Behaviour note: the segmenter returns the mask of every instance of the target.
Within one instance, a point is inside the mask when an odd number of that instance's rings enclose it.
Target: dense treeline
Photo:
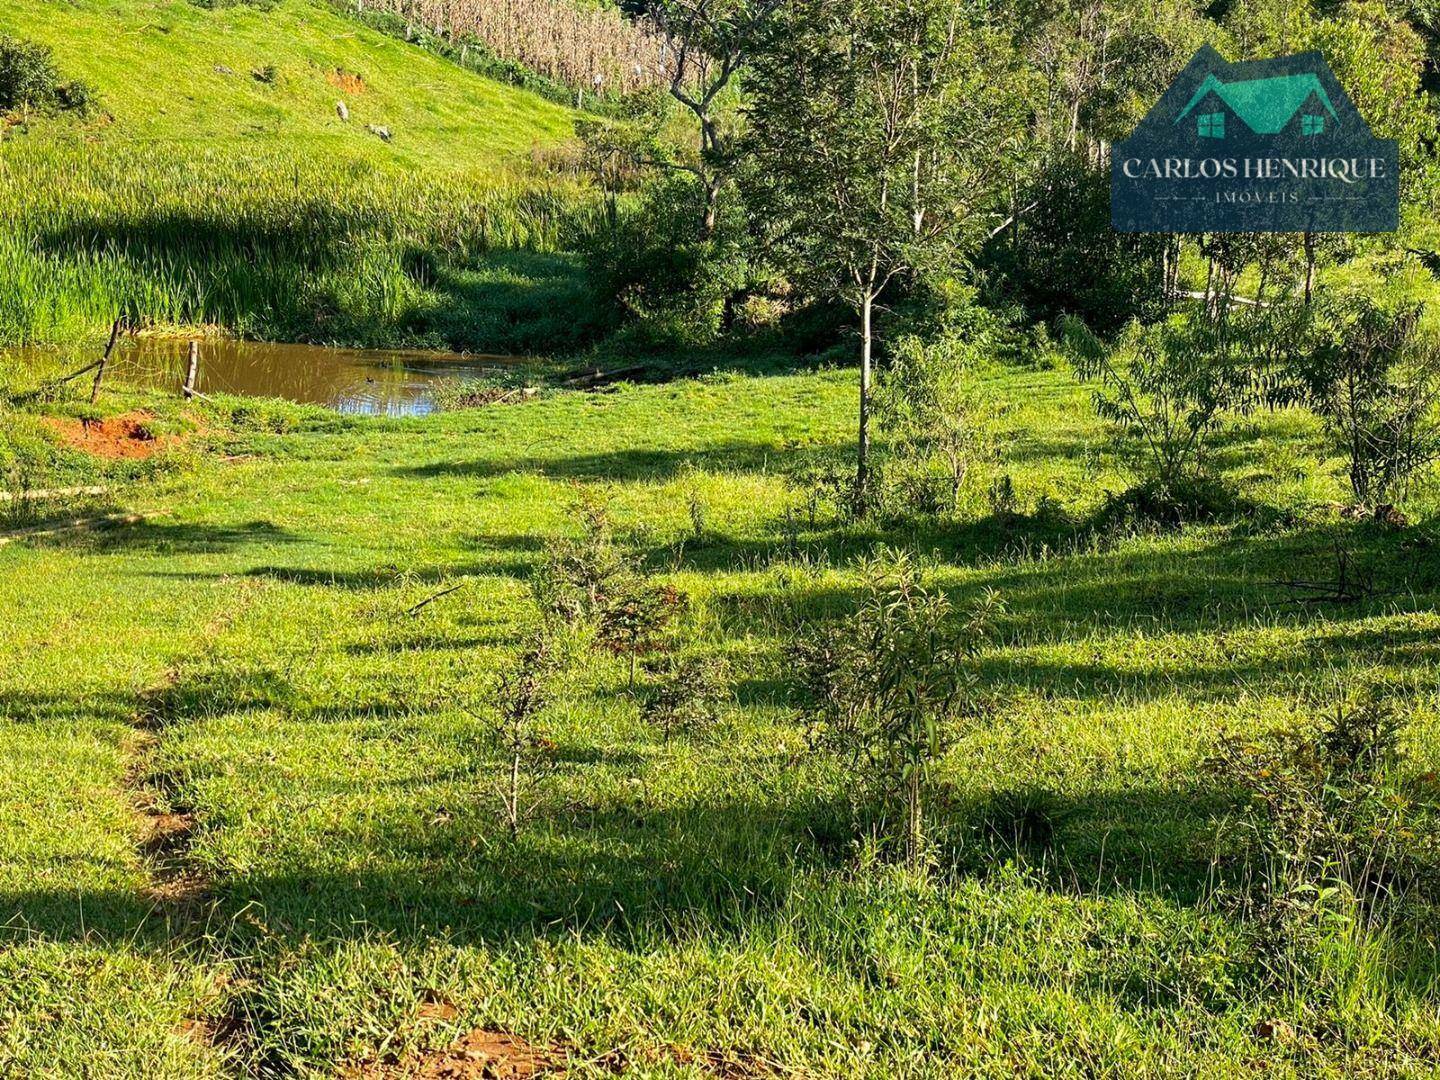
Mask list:
[[[594,281],[640,342],[690,345],[743,338],[820,304],[851,313],[861,371],[856,508],[862,513],[880,497],[867,477],[877,368],[945,381],[974,359],[978,325],[995,342],[1022,340],[1041,354],[1058,333],[1082,377],[1100,379],[1099,409],[1138,442],[1177,441],[1156,451],[1148,479],[1169,499],[1199,471],[1208,433],[1237,411],[1324,399],[1311,376],[1328,348],[1355,359],[1356,304],[1343,293],[1370,294],[1370,306],[1412,328],[1389,348],[1394,379],[1376,381],[1373,393],[1414,399],[1393,408],[1420,421],[1431,382],[1427,322],[1402,313],[1416,298],[1379,295],[1420,277],[1435,182],[1436,108],[1423,82],[1431,62],[1426,14],[1379,2],[1199,4],[1182,0],[1000,5],[963,0],[790,0],[656,0],[651,13],[677,56],[705,55],[704,70],[678,73],[668,95],[635,95],[627,120],[582,123],[587,164],[610,200],[609,225],[588,240]],[[1402,229],[1390,236],[1119,234],[1109,223],[1109,147],[1128,135],[1201,44],[1237,60],[1321,50],[1378,137],[1399,140],[1402,165]],[[1415,436],[1409,431],[1351,437],[1351,448]],[[1356,485],[1358,499],[1392,495]],[[949,341],[959,325],[969,340]]]

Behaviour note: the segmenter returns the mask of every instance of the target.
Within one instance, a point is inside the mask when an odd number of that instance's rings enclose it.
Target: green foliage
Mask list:
[[[62,80],[53,60],[52,50],[43,45],[0,34],[0,112],[44,112],[66,110],[88,115],[95,107],[95,93],[88,85],[77,81],[66,82]]]
[[[1234,310],[1225,295],[1209,307],[1197,307],[1150,326],[1132,322],[1111,345],[1100,341],[1076,318],[1065,319],[1061,336],[1080,380],[1097,384],[1092,400],[1098,416],[1113,426],[1142,479],[1162,499],[1182,503],[1181,490],[1198,482],[1214,441],[1232,413],[1253,408],[1262,400],[1276,401],[1275,391],[1285,385],[1309,317],[1303,306],[1280,304]]]
[[[1372,913],[1381,904],[1397,905],[1420,886],[1434,887],[1436,839],[1430,827],[1436,820],[1434,808],[1416,804],[1397,782],[1406,760],[1402,740],[1404,718],[1393,697],[1375,689],[1341,694],[1324,708],[1320,721],[1284,728],[1257,739],[1233,737],[1223,740],[1207,763],[1210,773],[1243,794],[1244,800],[1227,834],[1227,848],[1245,870],[1232,899],[1276,937],[1281,947],[1306,946],[1326,917],[1356,902]]]
[[[925,513],[959,513],[963,489],[975,470],[989,460],[995,407],[985,400],[977,385],[976,374],[988,360],[995,345],[987,312],[962,301],[927,338],[914,332],[897,338],[890,346],[890,363],[879,379],[876,396],[876,414],[885,448],[880,465],[880,500],[901,510]]]
[[[1414,479],[1440,458],[1440,347],[1433,330],[1421,327],[1422,305],[1407,305],[1395,311],[1366,297],[1345,294],[1323,297],[1318,303],[1318,341],[1300,365],[1299,375],[1310,403],[1319,414],[1336,449],[1346,455],[1352,494],[1362,504],[1373,508],[1404,495]]]
[[[634,324],[641,342],[653,347],[680,347],[712,343],[726,326],[732,299],[746,284],[748,263],[742,241],[743,215],[723,211],[712,234],[700,235],[695,225],[703,210],[703,191],[687,176],[660,177],[646,184],[637,197],[617,210],[607,226],[594,228],[583,244],[589,276],[599,303],[614,303],[620,318]]]
[[[901,843],[906,864],[918,868],[925,859],[925,811],[934,770],[956,738],[956,725],[981,713],[968,663],[984,642],[986,630],[1000,603],[991,593],[966,617],[958,617],[944,591],[926,586],[910,554],[892,549],[867,560],[860,569],[861,601],[854,612],[835,622],[802,626],[792,638],[789,663],[806,698],[802,711],[816,741],[839,755],[856,772],[855,781],[873,786],[896,821],[891,827]]]
[[[667,657],[658,675],[658,682],[645,697],[642,710],[646,721],[661,732],[664,742],[668,744],[674,734],[701,735],[713,729],[722,717],[724,705],[729,693],[729,667],[722,657],[692,653],[681,657]]]
[[[531,590],[546,619],[570,623],[596,620],[623,578],[634,576],[638,571],[634,561],[616,541],[608,510],[602,499],[583,493],[575,504],[575,514],[580,526],[581,536],[552,539],[547,545],[542,562],[531,580]]]
[[[985,265],[998,273],[993,291],[1014,294],[1039,319],[1053,319],[1065,314],[1073,314],[1104,335],[1115,332],[1133,318],[1153,317],[1162,307],[1164,258],[1172,238],[1148,234],[1119,234],[1111,226],[1109,165],[1100,166],[1062,149],[1049,157],[1032,171],[1026,187],[1017,194],[1019,223],[998,233],[987,249]]]

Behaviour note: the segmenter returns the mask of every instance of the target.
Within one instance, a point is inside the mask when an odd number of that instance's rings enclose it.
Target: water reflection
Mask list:
[[[197,387],[201,392],[277,397],[299,402],[326,405],[347,413],[398,416],[424,415],[434,410],[433,392],[440,380],[475,379],[520,360],[512,357],[465,355],[415,350],[365,350],[213,339],[199,341],[200,360]],[[121,340],[112,360],[115,375],[129,382],[179,393],[188,363],[188,339],[141,337]]]

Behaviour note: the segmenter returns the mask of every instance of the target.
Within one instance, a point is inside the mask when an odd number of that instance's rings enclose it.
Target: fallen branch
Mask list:
[[[102,357],[64,376],[42,384],[35,389],[14,399],[20,401],[28,401],[54,390],[92,371],[97,372],[92,389],[91,401],[93,405],[99,390],[105,367],[116,343],[122,324],[121,319],[116,319],[112,326],[109,339]]]
[[[646,373],[648,369],[648,365],[636,365],[608,372],[594,372],[581,375],[565,380],[561,385],[565,386],[588,387],[622,380]]]
[[[11,533],[0,535],[0,547],[13,543],[45,538],[73,531],[91,531],[139,524],[146,520],[146,515],[138,514],[108,515],[98,518],[88,518],[76,519],[53,526],[42,526],[19,530]]]
[[[28,501],[83,496],[93,496],[105,494],[109,489],[103,486],[92,486],[55,489],[44,489],[15,492],[0,492],[0,502]]]
[[[433,602],[443,597],[466,587],[470,582],[462,582],[434,594],[418,603],[404,612],[405,616],[412,616]]]

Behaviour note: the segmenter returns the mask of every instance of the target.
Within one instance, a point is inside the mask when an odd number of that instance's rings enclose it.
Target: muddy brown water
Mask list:
[[[436,385],[449,380],[469,381],[495,374],[498,369],[524,362],[524,358],[409,350],[371,350],[214,339],[200,339],[197,387],[201,392],[284,398],[296,402],[326,405],[342,412],[389,416],[416,416],[433,412]],[[188,365],[189,340],[153,337],[123,338],[117,345],[110,366],[114,376],[127,382],[180,393]]]

